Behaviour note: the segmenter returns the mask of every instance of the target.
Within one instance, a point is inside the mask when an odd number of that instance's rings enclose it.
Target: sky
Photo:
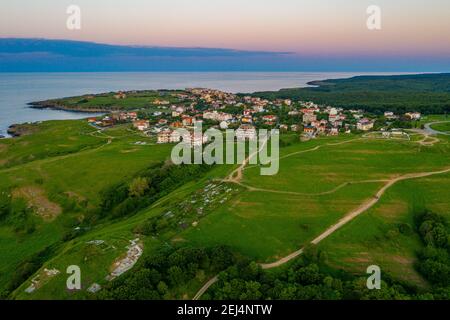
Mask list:
[[[426,60],[439,59],[447,62],[450,55],[450,1],[446,0],[94,0],[3,0],[0,4],[0,38],[14,37],[31,38],[66,39],[125,45],[222,48],[290,52],[302,56],[322,58],[331,57],[383,57],[390,59],[409,58]],[[70,30],[66,28],[67,12],[68,5],[78,5],[81,10],[81,30]],[[369,30],[365,24],[368,17],[366,10],[369,5],[378,5],[381,10],[381,30]]]

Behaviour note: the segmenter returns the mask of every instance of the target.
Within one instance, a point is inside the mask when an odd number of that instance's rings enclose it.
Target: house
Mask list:
[[[133,122],[133,127],[139,130],[139,131],[143,131],[149,129],[149,121],[147,120],[137,120]]]
[[[172,123],[171,122],[170,127],[177,128],[182,128],[183,126],[183,125],[180,121],[176,121]]]
[[[117,99],[126,99],[127,95],[126,97],[126,94],[121,91],[119,91],[115,96],[114,94],[114,98]]]
[[[221,112],[213,111],[211,112],[204,112],[203,115],[203,119],[207,119],[217,121],[227,121],[232,119],[234,117],[230,114]]]
[[[315,127],[311,126],[305,126],[303,131],[305,132],[303,133],[310,134],[314,134],[315,130]]]
[[[368,131],[372,129],[374,125],[374,122],[366,118],[363,118],[357,122],[357,129],[363,131]]]
[[[284,124],[280,124],[279,129],[282,131],[288,131],[288,125]]]
[[[167,105],[171,103],[168,101],[156,99],[156,100],[153,101],[153,104],[156,105]]]
[[[405,113],[405,117],[406,117],[412,120],[420,120],[421,116],[421,113],[417,112],[407,112],[409,113]]]
[[[220,129],[224,130],[228,129],[228,123],[225,121],[221,121],[219,125]]]
[[[330,123],[334,123],[338,120],[339,116],[337,114],[333,114],[331,113],[330,112],[329,117],[328,119]]]
[[[294,125],[290,125],[292,126],[290,127],[291,131],[298,132],[300,129],[300,125],[296,124],[292,124]]]
[[[97,119],[95,118],[89,118],[87,119],[88,123],[96,123],[97,121]]]
[[[243,140],[247,139],[249,140],[253,140],[257,138],[256,130],[254,126],[247,124],[242,124],[236,131],[236,136],[238,140]]]
[[[177,130],[172,130],[168,129],[158,134],[158,143],[177,143],[181,141],[188,144],[192,147],[200,146],[208,141],[206,135],[201,134],[197,135],[193,132],[188,132],[182,136]]]
[[[127,119],[136,120],[138,118],[137,113],[138,112],[129,112],[125,114]]]
[[[385,113],[384,111],[384,117],[389,120],[392,120],[397,118],[394,114],[394,113],[390,111],[386,111]]]
[[[114,125],[114,119],[110,118],[112,117],[106,116],[99,122],[97,122],[95,123],[103,127],[108,127]]]
[[[244,116],[241,118],[241,122],[244,124],[251,124],[253,122],[253,118],[250,116]]]
[[[161,131],[160,131],[157,136],[157,142],[158,144],[169,143],[170,141],[172,131],[169,129]]]
[[[255,105],[252,107],[255,112],[261,113],[265,111],[264,107],[261,105]]]
[[[317,128],[317,132],[321,133],[325,133],[326,131],[326,126],[321,125],[317,127],[315,128]]]
[[[270,122],[272,123],[277,121],[277,116],[273,115],[264,115],[262,118],[263,121],[266,122]]]
[[[332,127],[329,132],[329,135],[334,136],[338,135],[339,133],[339,131],[337,127]]]
[[[159,119],[158,121],[158,125],[164,125],[168,123],[168,120],[164,119]]]
[[[194,122],[194,118],[185,115],[185,116],[182,117],[182,122],[184,126],[191,126]]]
[[[309,113],[304,113],[303,116],[303,122],[307,124],[308,124],[317,120],[317,116],[313,113],[307,112]]]

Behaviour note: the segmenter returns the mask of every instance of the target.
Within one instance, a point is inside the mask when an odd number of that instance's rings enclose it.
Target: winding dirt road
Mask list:
[[[250,191],[255,191],[304,195],[319,195],[332,193],[350,184],[355,183],[382,182],[387,182],[377,192],[374,196],[367,200],[357,208],[351,211],[342,218],[335,224],[331,226],[311,241],[310,244],[317,244],[327,237],[349,222],[375,205],[389,188],[396,183],[400,181],[430,176],[450,172],[450,167],[439,171],[414,173],[405,174],[395,178],[384,180],[371,180],[356,182],[346,182],[329,191],[317,194],[305,194],[293,192],[267,189],[258,188],[246,185],[241,182],[243,172],[251,157],[257,153],[251,155],[223,181],[237,184],[247,188]],[[304,248],[300,249],[274,262],[260,264],[262,269],[269,269],[278,267],[303,254]],[[359,140],[362,138],[358,138],[335,143],[330,143],[317,146],[313,148],[296,152],[280,157],[280,160],[295,155],[318,150],[324,146],[332,146],[339,145]],[[192,300],[198,300],[208,289],[211,286],[219,280],[217,275],[203,285]],[[431,135],[422,129],[420,133],[424,135],[424,140],[418,142],[422,144],[432,145],[440,140],[435,138],[437,141],[426,142],[425,140]]]
[[[317,244],[343,226],[355,218],[375,205],[379,201],[382,196],[391,186],[400,181],[425,177],[450,172],[450,167],[439,171],[415,173],[410,173],[388,180],[386,184],[371,198],[362,204],[362,205],[348,213],[335,224],[331,226],[317,237],[311,241],[311,244]],[[288,262],[302,254],[304,249],[302,248],[272,263],[260,264],[263,269],[269,269],[278,267]],[[209,280],[197,293],[192,300],[198,300],[209,287],[218,281],[218,277],[216,276]]]

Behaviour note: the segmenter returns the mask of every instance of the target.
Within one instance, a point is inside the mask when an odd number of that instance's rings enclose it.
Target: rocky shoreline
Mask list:
[[[7,130],[7,132],[10,136],[15,137],[19,137],[24,134],[20,128],[22,127],[18,124],[14,124],[10,126],[9,126]]]
[[[104,109],[100,108],[94,108],[96,109],[90,108],[86,109],[86,108],[78,108],[69,107],[48,102],[49,101],[43,101],[39,102],[32,102],[28,103],[29,108],[40,109],[49,109],[65,111],[71,112],[90,113],[99,113],[110,112],[111,110]]]

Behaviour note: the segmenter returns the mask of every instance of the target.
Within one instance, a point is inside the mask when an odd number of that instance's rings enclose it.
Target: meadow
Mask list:
[[[176,103],[180,100],[174,95],[178,91],[171,91],[171,94],[167,94],[163,91],[134,91],[130,92],[126,92],[126,98],[117,98],[115,92],[93,95],[88,95],[73,97],[69,97],[60,99],[56,99],[34,102],[30,105],[37,107],[47,107],[62,108],[68,110],[77,110],[90,111],[101,110],[105,111],[116,110],[132,110],[143,109],[157,111],[158,107],[155,101],[167,101],[170,103]]]
[[[101,132],[91,127],[84,121],[58,121],[41,123],[35,133],[18,138],[0,141],[10,162],[17,164],[0,170],[0,190],[10,190],[15,195],[26,199],[36,212],[47,215],[48,219],[43,216],[33,216],[34,230],[31,234],[14,232],[15,227],[8,221],[0,221],[0,253],[2,257],[0,264],[0,287],[8,282],[7,274],[13,274],[16,267],[25,259],[32,256],[47,247],[60,242],[66,232],[83,221],[86,212],[98,206],[100,199],[100,192],[106,188],[134,176],[139,171],[167,159],[170,150],[168,145],[156,145],[153,140],[123,126]],[[29,157],[24,161],[24,154],[31,155],[30,150],[41,154],[33,160]],[[135,145],[136,141],[145,141],[146,145]]]
[[[259,166],[247,166],[240,181],[220,182],[238,166],[232,165],[217,165],[201,177],[196,177],[137,213],[112,220],[100,221],[75,238],[63,239],[64,233],[82,220],[86,212],[101,204],[101,191],[108,187],[131,179],[143,169],[168,159],[172,145],[155,145],[153,138],[145,137],[125,126],[98,132],[81,121],[73,121],[81,129],[64,131],[58,138],[74,143],[69,149],[62,148],[61,155],[50,155],[34,161],[22,162],[0,170],[0,188],[20,189],[26,198],[26,186],[42,189],[47,200],[62,207],[62,212],[52,219],[36,218],[36,230],[30,234],[18,234],[8,223],[0,222],[0,288],[8,283],[8,277],[22,261],[52,244],[58,244],[34,276],[43,272],[44,268],[60,270],[59,274],[43,282],[41,287],[31,294],[24,291],[30,284],[31,276],[11,294],[14,299],[86,299],[96,297],[84,290],[94,282],[104,285],[114,263],[126,254],[129,241],[139,237],[145,254],[151,256],[154,249],[160,246],[191,247],[211,247],[217,245],[227,245],[236,253],[260,263],[273,262],[301,248],[354,209],[370,199],[391,179],[410,173],[438,171],[449,167],[450,153],[449,137],[439,136],[439,141],[426,145],[420,143],[423,137],[416,133],[410,141],[404,140],[372,139],[350,134],[337,137],[321,137],[303,143],[289,135],[281,138],[290,142],[280,149],[280,170],[277,176],[261,176]],[[450,175],[446,173],[422,178],[400,181],[391,186],[375,205],[319,243],[319,248],[327,253],[329,264],[335,268],[363,275],[368,264],[379,264],[384,271],[399,279],[423,287],[428,285],[414,269],[415,253],[422,245],[417,235],[399,233],[399,226],[405,224],[413,228],[414,213],[425,208],[449,217],[450,208],[447,193]],[[213,275],[201,273],[171,294],[171,298],[190,298]],[[65,290],[65,268],[73,263],[83,269],[83,290],[76,292]],[[160,220],[167,216],[175,219],[176,227],[166,228],[156,234],[136,234],[149,221]],[[19,144],[33,138],[30,134],[14,141]],[[216,194],[210,192],[213,185],[221,186]],[[136,141],[146,141],[147,145],[135,145]],[[92,245],[97,240],[103,241],[102,245]],[[74,141],[71,136],[80,137]]]

